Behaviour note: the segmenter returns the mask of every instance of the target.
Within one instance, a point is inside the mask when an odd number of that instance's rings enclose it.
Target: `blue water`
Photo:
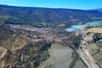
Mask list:
[[[70,32],[78,30],[84,26],[80,25],[72,25],[71,27],[64,29],[69,32]]]
[[[102,21],[92,21],[90,22],[85,23],[87,24],[79,25],[73,25],[70,27],[65,29],[65,31],[72,32],[78,30],[80,30],[82,28],[86,25],[93,25],[101,23],[102,25]]]

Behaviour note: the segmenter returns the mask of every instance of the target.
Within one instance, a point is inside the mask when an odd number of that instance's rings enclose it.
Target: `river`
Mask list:
[[[73,50],[72,49],[68,47],[64,47],[63,45],[59,44],[53,44],[51,48],[49,50],[50,57],[43,63],[41,65],[39,68],[86,68],[82,62],[81,62],[79,58],[78,60],[78,56],[74,56],[76,55],[72,56],[72,53],[75,54]]]
[[[85,24],[77,25],[72,25],[72,26],[65,29],[65,31],[70,32],[71,32],[82,29],[83,28],[87,25],[93,25],[101,23],[102,25],[102,20],[98,21],[90,21]]]

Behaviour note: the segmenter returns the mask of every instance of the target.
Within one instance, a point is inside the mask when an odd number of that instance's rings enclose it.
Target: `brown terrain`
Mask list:
[[[3,25],[1,26],[0,27],[0,68],[26,68],[31,67],[29,68],[37,67],[40,63],[40,62],[45,60],[48,56],[48,52],[47,54],[48,51],[47,51],[51,45],[49,40],[44,39],[46,38],[41,38],[39,35],[42,33],[29,31],[21,30],[12,29],[8,26]]]
[[[56,29],[48,28],[40,28],[24,25],[17,25],[7,24],[4,24],[0,25],[0,68],[64,68],[99,68],[99,67],[101,68],[102,61],[100,60],[102,59],[101,54],[102,49],[100,48],[102,47],[101,44],[102,35],[101,30],[102,29],[101,26],[94,26],[86,27],[86,28],[79,31],[71,32],[67,32],[62,29],[60,29],[54,28]]]
[[[76,53],[74,49],[79,45],[75,46],[73,45],[77,43],[76,42],[72,42],[76,39],[78,39],[78,37],[75,37],[75,33],[74,32],[70,33],[66,32],[61,29],[43,28],[38,28],[30,26],[16,25],[6,24],[4,24],[0,26],[0,68],[63,68],[61,67],[68,68],[86,68],[86,67],[80,59]]]

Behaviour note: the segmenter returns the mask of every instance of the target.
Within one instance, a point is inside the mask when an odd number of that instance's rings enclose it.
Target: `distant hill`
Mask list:
[[[100,12],[95,11],[97,10],[85,10],[71,9],[67,9],[53,8],[49,8],[33,7],[18,7],[14,6],[0,5],[0,22],[11,23],[16,24],[14,23],[23,24],[38,25],[45,25],[49,26],[48,25],[52,26],[64,24],[68,26],[69,25],[83,23],[88,22],[86,21],[98,20],[102,19],[102,13]]]
[[[102,8],[98,9],[95,10],[102,13]]]

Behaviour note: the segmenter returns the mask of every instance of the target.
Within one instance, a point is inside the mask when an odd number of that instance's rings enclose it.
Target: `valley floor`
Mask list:
[[[49,50],[50,56],[48,60],[42,63],[40,67],[38,68],[86,68],[82,62],[79,58],[73,51],[72,49],[68,47],[64,47],[63,45],[59,44],[53,44],[51,48]]]

